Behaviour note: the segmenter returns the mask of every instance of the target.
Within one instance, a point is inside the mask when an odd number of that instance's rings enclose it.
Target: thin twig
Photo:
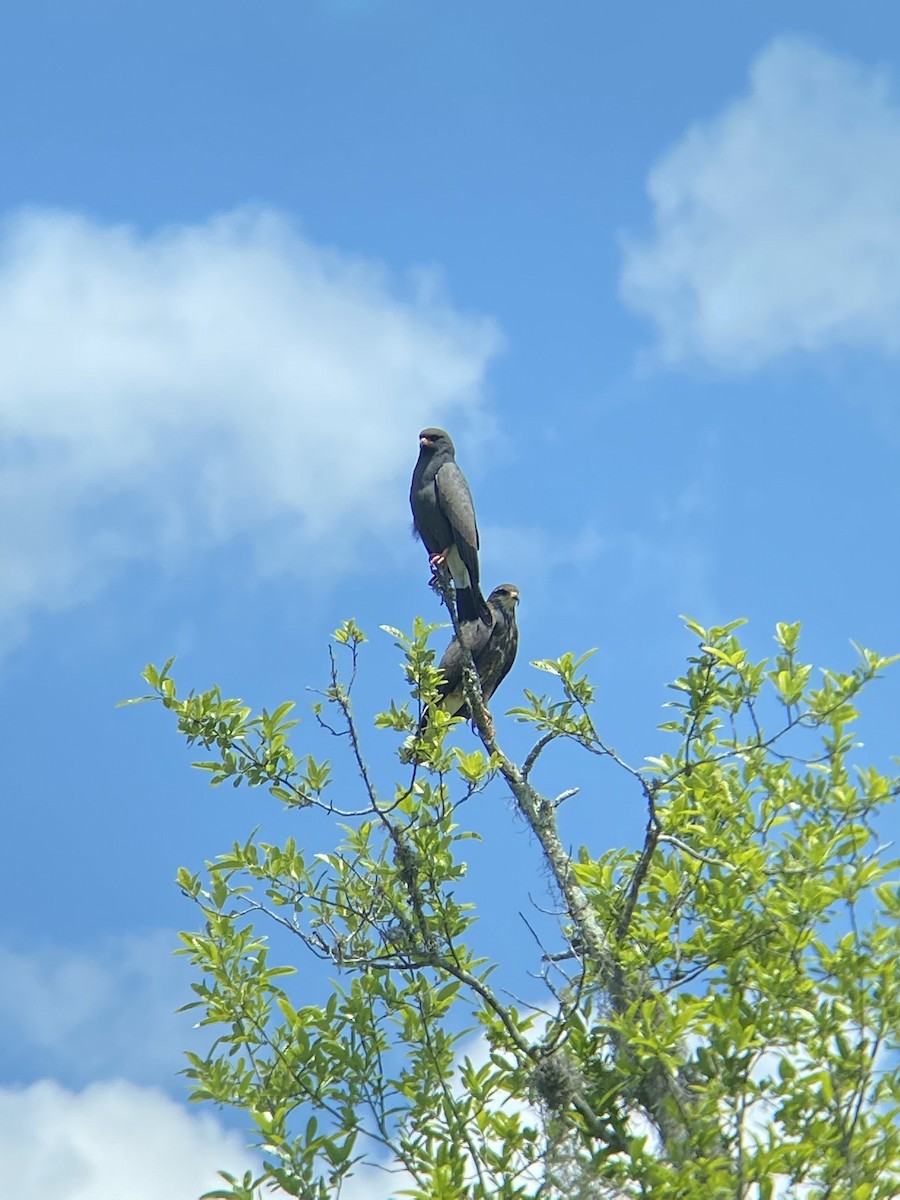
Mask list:
[[[680,839],[672,835],[660,833],[657,838],[657,843],[667,843],[696,860],[706,865],[718,867],[731,871],[735,868],[726,861],[703,854],[695,850]]]

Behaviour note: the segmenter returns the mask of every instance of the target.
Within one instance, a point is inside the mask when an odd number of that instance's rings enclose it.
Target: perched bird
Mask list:
[[[415,531],[427,548],[433,569],[446,563],[456,588],[457,613],[460,621],[478,619],[490,627],[491,613],[480,589],[478,553],[479,539],[473,502],[466,479],[456,462],[453,442],[444,430],[426,427],[419,435],[420,452],[412,477],[410,500]]]
[[[515,584],[500,584],[489,595],[487,603],[492,620],[490,627],[486,627],[480,620],[465,621],[460,627],[461,638],[472,654],[473,662],[481,683],[484,702],[488,702],[513,665],[518,648],[518,633],[515,611],[520,592]],[[464,693],[462,654],[459,639],[453,637],[438,666],[445,678],[440,687],[439,707],[449,715],[469,717],[469,712]]]

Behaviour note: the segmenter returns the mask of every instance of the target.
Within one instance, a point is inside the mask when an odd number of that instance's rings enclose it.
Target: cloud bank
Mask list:
[[[0,621],[7,641],[33,611],[64,608],[91,597],[127,562],[191,554],[249,532],[266,567],[315,580],[344,567],[363,540],[378,539],[399,520],[406,526],[404,487],[417,429],[451,414],[457,428],[478,410],[486,366],[501,342],[493,322],[457,312],[425,271],[397,281],[382,267],[312,243],[286,218],[267,209],[252,209],[147,234],[60,212],[19,212],[0,225],[0,509]]]
[[[79,1092],[71,1092],[48,1080],[23,1089],[0,1089],[0,1162],[18,1200],[183,1200],[192,1200],[223,1182],[217,1173],[222,1168],[239,1177],[254,1165],[239,1136],[226,1130],[212,1116],[191,1114],[158,1091],[119,1081],[96,1083]]]
[[[656,324],[659,358],[667,365],[696,361],[735,371],[755,369],[791,352],[815,352],[842,347],[896,353],[900,347],[900,109],[885,75],[797,38],[778,38],[751,65],[749,91],[710,120],[695,125],[655,166],[647,179],[655,226],[649,239],[625,238],[620,290],[624,303]]]

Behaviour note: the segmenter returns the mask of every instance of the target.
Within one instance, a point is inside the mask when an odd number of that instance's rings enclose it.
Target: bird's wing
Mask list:
[[[439,670],[444,674],[444,681],[440,687],[440,695],[439,706],[451,715],[457,715],[466,707],[462,682],[462,672],[463,656],[459,640],[455,636],[444,653],[439,664]],[[492,627],[487,627],[479,619],[465,623],[461,628],[462,636],[471,653],[476,666],[491,638]]]
[[[440,467],[435,478],[439,506],[450,525],[454,536],[454,542],[460,557],[469,574],[471,583],[477,586],[479,578],[478,556],[479,540],[473,501],[466,479],[456,462],[447,462]]]
[[[514,613],[501,620],[495,618],[488,651],[491,657],[489,664],[485,664],[483,670],[479,665],[479,673],[481,677],[485,702],[489,700],[512,668],[516,657],[518,645],[518,631]]]

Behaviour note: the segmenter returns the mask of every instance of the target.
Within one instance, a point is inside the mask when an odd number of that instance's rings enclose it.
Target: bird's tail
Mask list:
[[[490,626],[493,619],[490,609],[478,586],[477,585],[470,587],[456,589],[457,615],[460,623],[477,619],[481,620],[485,625]]]

